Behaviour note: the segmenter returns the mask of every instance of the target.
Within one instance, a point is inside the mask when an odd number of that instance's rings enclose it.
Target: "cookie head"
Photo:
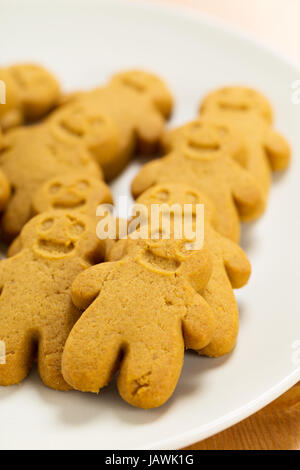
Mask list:
[[[22,246],[25,248],[30,248],[37,257],[48,260],[63,259],[76,256],[80,256],[84,253],[89,253],[89,246],[93,251],[92,240],[96,238],[94,227],[89,218],[78,214],[74,215],[70,213],[61,214],[54,211],[44,213],[35,217],[28,222],[23,229],[21,235]]]
[[[206,285],[211,274],[211,261],[206,246],[200,243],[198,247],[198,242],[195,238],[195,234],[187,235],[183,234],[180,238],[176,239],[173,231],[171,234],[165,233],[161,227],[157,228],[156,233],[152,226],[152,238],[144,239],[136,239],[133,233],[133,239],[129,238],[126,244],[126,249],[122,256],[126,254],[147,270],[155,274],[172,277],[181,276],[191,283],[197,291]]]
[[[57,104],[60,95],[59,86],[56,80],[47,70],[40,66],[33,64],[22,64],[20,65],[13,66],[9,69],[18,89],[24,111],[27,118],[37,118],[48,111]]]
[[[236,138],[232,138],[232,132],[224,125],[218,123],[205,121],[205,119],[201,119],[192,122],[170,133],[168,140],[170,148],[178,149],[183,156],[189,160],[210,161],[221,158],[225,155],[235,157],[241,153],[242,153],[242,142],[236,135]]]
[[[89,103],[83,100],[79,103],[75,102],[65,106],[52,115],[48,121],[52,134],[58,140],[68,145],[74,145],[80,140],[86,148],[99,163],[104,165],[117,151],[118,147],[118,131],[110,118],[92,109]]]
[[[64,211],[78,211],[88,215],[95,216],[97,206],[102,203],[112,203],[112,198],[109,189],[103,182],[97,179],[82,175],[82,173],[75,172],[71,173],[60,175],[47,181],[45,184],[40,187],[35,196],[33,202],[33,208],[35,213],[40,213],[51,210]]]
[[[269,102],[262,94],[250,88],[242,87],[224,87],[214,92],[207,96],[202,105],[201,110],[204,114],[208,112],[215,112],[220,113],[230,118],[230,116],[243,118],[249,115],[255,115],[259,116],[270,123],[272,122],[273,112]]]
[[[186,204],[190,209],[194,217],[196,214],[198,204],[204,204],[205,219],[210,222],[215,219],[215,209],[211,200],[196,189],[188,185],[175,183],[163,183],[152,187],[145,191],[136,201],[139,204],[144,204],[150,207],[153,204],[166,204],[175,207],[179,204],[182,208]]]
[[[112,82],[113,84],[118,83],[129,88],[142,95],[145,95],[166,118],[170,115],[173,105],[173,100],[170,92],[164,82],[155,75],[142,70],[130,70],[113,77]]]

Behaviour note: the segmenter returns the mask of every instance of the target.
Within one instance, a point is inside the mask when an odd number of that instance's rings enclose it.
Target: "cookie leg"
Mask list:
[[[164,404],[170,397],[174,391],[179,378],[183,364],[184,350],[184,344],[180,328],[175,332],[171,332],[160,330],[151,335],[150,339],[130,344],[123,360],[118,380],[118,386],[119,392],[123,399],[134,406],[146,409],[158,407]]]
[[[134,179],[131,186],[131,191],[134,198],[136,198],[146,190],[155,184],[156,184],[160,171],[161,173],[162,167],[161,160],[154,160],[144,165],[140,171]]]
[[[12,257],[16,255],[20,252],[22,248],[22,244],[21,239],[20,237],[17,237],[11,244],[8,249],[7,253],[7,257]]]
[[[98,321],[98,318],[90,319],[84,319],[84,315],[76,324],[67,340],[63,354],[62,363],[62,370],[64,378],[73,388],[86,392],[91,392],[98,393],[100,389],[107,385],[113,377],[117,369],[122,343],[120,336],[108,328],[109,319],[106,326],[104,321]]]
[[[66,383],[62,375],[61,368],[62,356],[64,344],[65,341],[60,341],[59,334],[57,338],[52,338],[50,337],[42,338],[39,343],[38,359],[38,363],[39,373],[42,380],[45,385],[56,390],[60,390],[65,391],[70,390],[72,387]]]
[[[208,304],[201,296],[197,297],[197,301],[194,305],[190,305],[187,310],[183,323],[183,329],[185,344],[186,348],[196,350],[205,347],[210,341],[213,335],[215,327],[215,320],[213,312]]]
[[[232,194],[240,216],[241,220],[246,221],[255,220],[260,215],[261,215],[265,208],[267,199],[267,192],[263,193],[261,189],[262,186],[259,177],[254,178],[250,173],[245,170],[237,164],[232,162],[231,168],[232,188]]]
[[[9,198],[10,194],[10,188],[8,183],[7,180],[1,170],[0,173],[0,210],[1,212],[4,208]]]
[[[148,110],[140,121],[137,129],[139,140],[138,144],[140,152],[148,154],[154,152],[158,146],[159,141],[163,133],[164,129],[165,122],[163,118],[160,114],[155,112],[152,107]]]
[[[290,162],[291,154],[291,150],[289,145],[285,138],[278,133],[271,129],[267,136],[265,144],[265,148],[273,171],[278,171],[283,170],[287,168]]]
[[[239,319],[238,308],[231,285],[229,281],[222,271],[222,269],[215,269],[209,282],[206,288],[203,292],[203,296],[211,308],[214,314],[216,327],[213,335],[209,344],[203,349],[199,353],[206,356],[213,357],[220,357],[230,352],[235,346],[239,328]]]
[[[36,343],[29,334],[20,335],[15,328],[12,327],[10,333],[4,335],[3,332],[5,328],[0,323],[1,358],[0,356],[0,386],[7,386],[20,383],[28,374],[31,368],[35,355],[36,347]]]

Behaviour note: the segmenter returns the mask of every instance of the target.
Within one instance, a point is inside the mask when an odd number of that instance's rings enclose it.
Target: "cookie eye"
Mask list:
[[[81,180],[79,181],[78,181],[76,185],[78,190],[82,191],[86,191],[90,186],[90,183],[86,180]]]
[[[86,228],[85,224],[81,221],[77,220],[73,219],[75,220],[72,220],[72,223],[69,229],[69,232],[71,236],[79,237],[85,230]]]
[[[58,182],[56,182],[52,184],[51,185],[49,188],[49,193],[51,194],[55,194],[60,191],[61,187],[62,189],[62,184]]]
[[[122,78],[122,83],[126,86],[133,89],[135,91],[140,93],[144,93],[146,90],[146,86],[136,77],[130,76],[126,76]]]
[[[188,203],[195,204],[199,202],[199,198],[197,194],[191,191],[187,191],[185,194],[185,197]]]
[[[48,218],[44,220],[41,224],[41,230],[46,231],[50,230],[54,224],[54,219],[52,218]]]
[[[164,202],[168,200],[170,196],[170,192],[166,189],[160,189],[155,195],[156,199],[160,200],[160,201]]]
[[[219,104],[220,109],[232,111],[245,112],[249,111],[250,110],[250,106],[248,103],[244,102],[230,102],[220,101]]]
[[[227,127],[223,126],[219,126],[218,128],[217,126],[217,131],[220,137],[223,137],[229,134],[229,129]]]

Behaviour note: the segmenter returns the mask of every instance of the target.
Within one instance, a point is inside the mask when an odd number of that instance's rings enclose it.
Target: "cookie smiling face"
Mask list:
[[[33,246],[33,250],[37,255],[48,258],[63,258],[71,255],[76,249],[78,244],[86,229],[85,223],[79,218],[67,215],[63,217],[47,216],[42,218],[36,229],[36,240]]]
[[[72,256],[79,255],[88,241],[89,219],[83,216],[77,214],[67,213],[63,214],[55,211],[47,212],[33,218],[24,228],[21,234],[21,239],[23,248],[28,248],[32,250],[34,254],[41,258],[50,260],[57,259],[63,259]]]
[[[273,114],[271,107],[267,99],[262,95],[256,91],[250,88],[242,87],[224,87],[214,92],[207,96],[202,105],[202,112],[205,113],[214,111],[228,116],[244,118],[250,115],[255,115],[259,116],[269,123],[271,123]]]
[[[91,183],[88,178],[81,177],[78,175],[73,177],[74,178],[66,182],[66,178],[63,176],[50,180],[40,189],[39,194],[35,201],[35,206],[42,206],[49,209],[51,208],[55,210],[68,210],[66,209],[75,210],[81,209],[86,205],[92,190]],[[42,212],[39,209],[38,212]]]
[[[204,119],[198,119],[184,126],[178,128],[166,135],[163,141],[163,145],[167,151],[177,151],[189,160],[202,161],[213,161],[225,155],[229,155],[240,160],[244,152],[243,141],[238,133],[233,134],[230,128],[224,124],[212,119],[208,121]]]
[[[50,210],[78,212],[95,217],[97,206],[104,203],[112,203],[112,197],[108,186],[103,182],[95,178],[84,176],[78,172],[71,172],[71,173],[60,175],[49,180],[38,189],[33,201],[33,209],[36,214]]]

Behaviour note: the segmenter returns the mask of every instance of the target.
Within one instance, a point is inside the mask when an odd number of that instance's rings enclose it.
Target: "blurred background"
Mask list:
[[[300,0],[147,0],[168,4],[186,6],[197,9],[204,13],[217,17],[240,28],[272,46],[277,50],[282,52],[300,65]]]

